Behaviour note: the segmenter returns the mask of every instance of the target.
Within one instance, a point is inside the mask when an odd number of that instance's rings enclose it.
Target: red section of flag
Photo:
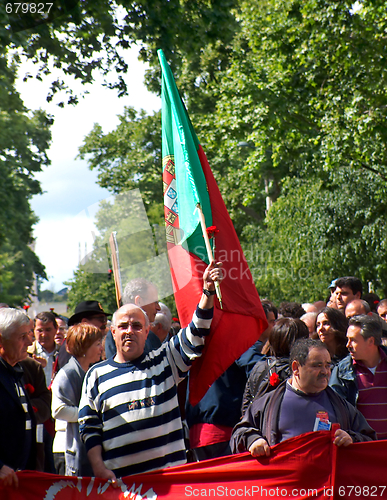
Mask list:
[[[215,260],[223,261],[225,276],[221,286],[223,309],[221,310],[217,301],[210,337],[206,342],[206,346],[202,356],[194,364],[191,370],[189,387],[190,395],[190,402],[193,406],[199,402],[213,382],[240,356],[258,339],[260,335],[267,327],[267,321],[255,286],[248,266],[234,228],[202,147],[199,145],[199,157],[207,183],[211,206],[213,224],[220,231],[216,236],[216,243]]]
[[[198,403],[212,384],[227,368],[255,342],[267,327],[267,321],[259,297],[233,225],[202,148],[200,146],[198,153],[206,180],[210,199],[213,223],[219,231],[216,235],[216,243],[215,260],[222,260],[225,277],[221,285],[223,308],[221,310],[217,298],[210,335],[207,339],[203,355],[195,361],[191,369],[189,389],[190,402],[193,406]],[[189,253],[180,246],[169,243],[168,248],[169,258],[177,308],[182,326],[186,326],[189,322],[202,293],[202,276],[206,266],[203,260],[205,256]]]
[[[139,475],[125,477],[121,488],[115,489],[105,480],[94,478],[84,478],[68,477],[26,471],[17,473],[19,480],[19,487],[0,488],[0,500],[135,500],[185,500],[189,497],[196,498],[216,498],[221,497],[266,499],[270,498],[297,499],[326,499],[354,498],[363,500],[372,497],[387,499],[387,488],[384,484],[386,449],[386,441],[380,441],[357,443],[344,448],[337,448],[333,443],[333,431],[322,431],[306,434],[285,441],[271,448],[271,456],[254,459],[248,453],[240,454]]]

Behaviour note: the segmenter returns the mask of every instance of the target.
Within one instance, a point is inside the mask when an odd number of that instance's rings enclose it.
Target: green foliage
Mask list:
[[[159,216],[163,209],[162,197],[161,154],[161,122],[160,111],[148,116],[143,110],[138,112],[133,107],[125,107],[123,114],[119,116],[120,123],[115,130],[104,135],[100,125],[96,124],[91,132],[86,137],[84,143],[80,149],[80,158],[87,159],[91,169],[98,169],[99,184],[115,193],[138,188],[140,191],[147,210],[151,210],[156,218],[153,223],[162,222]]]
[[[60,295],[51,291],[52,290],[44,290],[42,291],[38,291],[38,298],[40,302],[58,302],[62,303],[63,302],[67,302],[68,297],[67,293],[63,295],[62,294]]]
[[[107,312],[113,313],[117,309],[117,305],[115,295],[115,290],[114,281],[108,277],[108,273],[90,273],[81,266],[74,273],[73,279],[65,283],[69,287],[68,300],[68,316],[72,315],[77,304],[86,300],[96,300],[101,303],[103,309]]]
[[[210,83],[208,91],[216,97],[216,109],[212,116],[195,119],[195,124],[200,123],[199,137],[205,136],[210,164],[219,172],[218,181],[247,253],[260,293],[276,300],[292,299],[301,301],[325,297],[327,284],[332,278],[346,274],[358,275],[365,283],[370,280],[382,295],[387,293],[384,267],[386,239],[384,230],[385,198],[387,129],[383,119],[386,107],[385,1],[364,4],[357,13],[352,11],[353,2],[276,0],[241,1],[238,15],[240,30],[235,32],[229,66]],[[265,199],[274,203],[265,220]],[[247,147],[239,147],[242,140]]]
[[[46,153],[50,143],[51,137],[49,129],[53,119],[40,110],[31,112],[25,108],[14,86],[15,80],[15,70],[13,66],[8,67],[4,58],[0,56],[0,214],[0,259],[2,270],[0,277],[0,301],[14,306],[24,304],[33,290],[34,273],[39,277],[46,278],[44,268],[32,250],[32,226],[38,221],[31,210],[29,201],[34,194],[40,193],[40,185],[33,175],[50,163]]]
[[[105,77],[105,85],[123,95],[127,90],[122,74],[129,70],[123,52],[135,43],[142,45],[141,54],[142,59],[150,62],[153,68],[149,73],[149,85],[152,90],[159,92],[160,86],[157,58],[157,49],[162,48],[178,73],[185,71],[189,87],[194,84],[200,72],[202,80],[208,79],[214,71],[214,65],[203,64],[202,53],[208,45],[217,46],[216,62],[219,67],[228,56],[229,44],[237,24],[231,11],[237,0],[172,0],[167,2],[163,0],[131,2],[124,0],[107,1],[101,0],[60,0],[53,0],[53,6],[48,15],[25,14],[21,15],[6,12],[5,4],[0,5],[0,46],[11,51],[15,61],[19,62],[22,56],[36,62],[36,74],[38,78],[51,73],[51,68],[61,69],[62,73],[86,83],[91,83],[95,72],[99,70]],[[53,81],[48,99],[51,100],[56,92],[64,90],[68,95],[68,103],[77,103],[78,97],[60,76]],[[59,104],[64,105],[63,99]]]
[[[232,210],[255,211],[257,221],[265,211],[264,200],[267,194],[274,202],[280,193],[282,179],[287,176],[309,176],[310,172],[353,167],[360,171],[370,171],[386,179],[385,156],[386,129],[383,119],[386,102],[386,62],[384,33],[385,22],[381,7],[385,2],[373,2],[357,14],[351,14],[352,2],[254,0],[240,3],[240,29],[233,42],[230,66],[212,84],[213,94],[216,98],[216,112],[210,119],[213,140],[209,141],[209,154],[212,165],[222,173],[221,186],[227,197]],[[241,140],[251,145],[250,154],[237,146]]]
[[[232,11],[236,0],[180,0],[130,3],[126,0],[117,0],[113,2],[101,0],[87,0],[80,2],[66,0],[58,2],[54,0],[51,10],[43,16],[30,12],[25,13],[7,12],[6,4],[0,5],[0,44],[6,69],[12,60],[16,66],[25,59],[35,62],[35,72],[25,75],[25,79],[35,77],[40,79],[55,69],[84,83],[91,83],[97,70],[106,76],[105,84],[122,95],[126,93],[126,85],[121,75],[128,70],[123,51],[138,41],[142,45],[141,58],[151,63],[148,79],[149,88],[160,91],[160,74],[157,57],[157,48],[163,48],[176,73],[181,75],[181,88],[190,102],[192,110],[210,111],[214,109],[214,98],[207,90],[208,84],[220,70],[226,67],[230,50],[230,43],[237,25]],[[147,117],[143,114],[137,117],[133,110],[127,110],[125,120],[130,123],[130,130],[125,130],[126,123],[113,137],[102,137],[101,130],[97,126],[89,136],[81,153],[81,157],[92,153],[93,147],[100,148],[105,159],[94,158],[90,167],[99,169],[101,186],[108,186],[115,194],[125,189],[140,188],[151,223],[161,223],[163,211],[161,198],[162,186],[160,171],[160,116]],[[47,99],[51,101],[56,93],[60,93],[58,105],[63,106],[66,99],[68,103],[77,103],[78,97],[61,77],[53,80]],[[45,158],[38,158],[28,163],[28,168],[38,170]],[[39,193],[39,186],[30,182],[29,187]],[[35,120],[44,120],[42,115]]]
[[[383,296],[387,296],[387,284],[385,279],[387,255],[386,222],[384,215],[387,209],[387,189],[383,182],[378,183],[369,175],[364,176],[353,169],[343,170],[338,173],[332,174],[330,179],[324,182],[319,179],[301,180],[293,178],[284,181],[283,192],[271,209],[266,220],[266,228],[246,227],[244,235],[246,256],[248,260],[258,289],[262,297],[267,297],[278,303],[285,299],[306,302],[326,299],[328,295],[328,286],[331,280],[339,276],[352,275],[358,276],[365,285],[370,281],[373,285],[374,291]]]
[[[267,218],[267,228],[246,226],[243,236],[246,241],[244,248],[254,280],[261,297],[265,297],[278,303],[286,299],[302,302],[325,299],[328,284],[326,276],[330,276],[331,255],[324,252],[322,248],[326,243],[325,239],[316,245],[317,230],[316,226],[320,207],[321,183],[305,182],[300,184],[294,180],[288,180],[284,187],[284,192],[277,200],[270,211]]]
[[[111,302],[112,298],[108,294],[115,296],[113,281],[106,282],[109,268],[112,268],[111,250],[109,242],[112,233],[115,231],[119,252],[120,275],[122,290],[130,279],[142,277],[153,282],[158,289],[160,300],[165,301],[171,309],[175,310],[172,296],[172,286],[166,252],[165,231],[164,225],[161,227],[156,224],[151,225],[139,189],[127,191],[101,202],[99,210],[96,215],[96,223],[99,233],[94,242],[92,251],[75,275],[73,280],[69,284],[71,288],[69,295],[70,304],[74,307],[82,298],[82,294],[86,293],[90,299],[97,300],[93,295],[100,297],[100,303]]]
[[[126,10],[112,31],[113,4],[83,1],[73,15],[73,25],[68,34],[63,34],[67,21],[55,25],[66,41],[63,50],[72,51],[88,27],[88,44],[80,48],[79,65],[59,52],[54,56],[71,71],[77,66],[77,76],[87,82],[92,58],[96,68],[103,68],[107,59],[94,60],[104,43],[111,46],[110,67],[126,70],[115,51],[118,46],[126,47],[135,40],[144,43],[140,56],[152,65],[148,75],[149,88],[159,91],[159,71],[156,50],[162,48],[172,68],[200,141],[204,148],[246,253],[261,294],[275,300],[292,299],[302,301],[325,297],[330,279],[345,274],[353,274],[373,283],[379,293],[386,295],[385,184],[387,173],[385,110],[387,81],[385,41],[386,22],[385,13],[386,2],[381,0],[360,4],[360,10],[353,12],[354,2],[327,0],[249,0],[233,1],[173,0],[169,2],[158,1],[132,4],[116,2]],[[100,184],[116,193],[139,188],[151,224],[160,224],[162,219],[160,114],[149,115],[126,108],[117,129],[106,136],[98,124],[85,140],[79,156],[89,159],[90,167],[98,170]],[[140,271],[145,272],[149,258],[159,247],[148,227],[136,242],[135,230],[127,238],[123,255],[142,267]],[[109,210],[101,215],[100,231],[108,233],[115,225],[125,232],[127,228]],[[108,37],[100,36],[104,25]],[[87,50],[91,60],[82,59]]]

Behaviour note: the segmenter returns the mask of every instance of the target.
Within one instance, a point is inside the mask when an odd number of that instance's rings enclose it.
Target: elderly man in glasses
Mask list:
[[[331,374],[331,357],[325,345],[319,340],[308,338],[297,341],[290,352],[290,365],[292,373],[291,377],[279,385],[276,389],[253,401],[241,421],[234,428],[230,443],[233,453],[249,451],[252,456],[270,455],[270,446],[292,437],[308,432],[319,430],[329,430],[332,423],[339,423],[341,428],[336,431],[334,442],[337,446],[347,446],[355,442],[373,440],[377,438],[373,429],[369,426],[361,413],[328,386],[329,379]]]

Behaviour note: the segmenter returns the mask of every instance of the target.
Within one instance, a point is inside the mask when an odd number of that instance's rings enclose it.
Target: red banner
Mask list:
[[[0,488],[0,500],[180,500],[190,498],[224,498],[289,499],[354,499],[387,498],[387,441],[357,443],[345,448],[338,448],[332,444],[334,433],[326,431],[306,434],[287,440],[272,448],[270,457],[255,459],[246,453],[177,467],[151,473],[124,477],[120,489],[114,489],[107,481],[94,478],[77,478],[25,471],[18,473],[19,489]]]

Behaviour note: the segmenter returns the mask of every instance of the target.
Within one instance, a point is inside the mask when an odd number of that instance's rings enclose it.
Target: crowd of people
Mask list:
[[[333,437],[336,446],[347,446],[354,442],[387,438],[387,299],[381,300],[374,294],[363,294],[362,282],[353,276],[332,280],[328,299],[312,303],[283,302],[277,308],[269,299],[261,300],[268,325],[257,341],[214,382],[200,402],[193,407],[189,401],[189,370],[195,358],[201,355],[206,339],[211,330],[216,282],[223,279],[220,263],[212,262],[203,274],[203,294],[188,326],[181,329],[166,305],[159,302],[157,289],[153,283],[141,278],[130,281],[124,289],[122,306],[111,315],[95,300],[81,301],[70,318],[44,311],[31,320],[23,311],[0,304],[0,485],[18,487],[17,471],[28,469],[70,476],[94,476],[110,480],[114,488],[120,477],[226,455],[248,451],[252,456],[269,455],[271,446],[301,433],[330,429],[333,424],[340,424]]]

